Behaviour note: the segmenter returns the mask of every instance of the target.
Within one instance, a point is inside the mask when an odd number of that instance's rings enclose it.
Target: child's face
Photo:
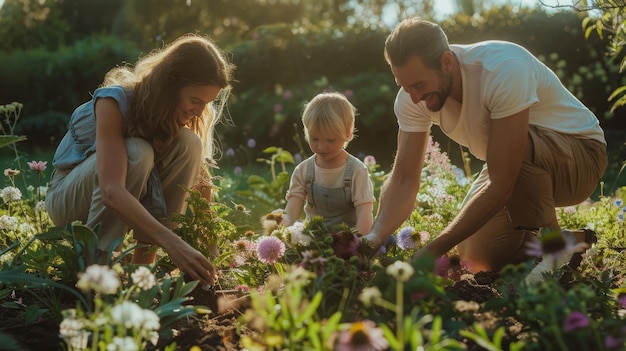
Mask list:
[[[343,150],[344,145],[347,138],[343,136],[336,134],[326,134],[319,131],[309,131],[309,144],[310,148],[317,156],[328,160],[333,158],[340,154]]]

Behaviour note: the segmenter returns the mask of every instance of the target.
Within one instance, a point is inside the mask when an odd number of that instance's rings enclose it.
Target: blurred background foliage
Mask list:
[[[54,148],[65,131],[70,114],[100,84],[105,73],[113,66],[133,62],[140,56],[189,31],[212,37],[237,66],[228,113],[234,125],[220,125],[218,130],[223,150],[239,147],[254,138],[260,149],[274,145],[306,154],[309,148],[301,148],[294,136],[301,135],[300,114],[304,103],[322,90],[331,89],[345,93],[359,111],[357,139],[350,144],[349,150],[356,154],[374,154],[382,165],[388,165],[393,159],[397,126],[392,108],[397,88],[382,53],[384,40],[396,22],[412,14],[434,19],[443,26],[451,43],[464,43],[489,39],[509,40],[523,45],[554,69],[568,88],[596,113],[605,129],[622,135],[626,125],[623,107],[612,112],[607,98],[613,90],[624,84],[623,75],[619,73],[619,59],[607,53],[607,37],[593,36],[585,38],[582,21],[588,13],[569,8],[557,10],[540,5],[530,8],[514,6],[503,1],[457,0],[453,15],[435,19],[434,1],[410,0],[399,2],[386,0],[5,0],[0,13],[0,103],[23,102],[24,108],[16,132],[28,136],[29,142],[43,148]],[[454,159],[459,150],[455,144],[440,140],[442,147]]]

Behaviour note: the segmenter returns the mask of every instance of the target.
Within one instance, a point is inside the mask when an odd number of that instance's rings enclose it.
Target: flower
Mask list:
[[[404,250],[414,249],[415,247],[415,243],[412,236],[414,231],[414,228],[410,226],[406,226],[399,230],[397,236],[397,246]]]
[[[286,248],[284,243],[276,237],[272,236],[265,236],[260,239],[257,244],[257,254],[260,261],[267,264],[271,264],[276,263],[279,259],[283,257]]]
[[[105,265],[101,265],[93,264],[95,265],[88,266],[84,272],[79,273],[79,280],[76,284],[77,287],[84,292],[88,292],[90,289],[100,293],[109,294],[115,294],[120,285],[120,282],[115,271]]]
[[[247,146],[250,148],[254,148],[256,145],[256,140],[252,138],[249,138],[247,142]]]
[[[279,227],[283,222],[283,209],[277,209],[267,214],[261,218],[261,223],[265,234],[267,235],[271,233]]]
[[[367,155],[363,160],[363,162],[369,169],[377,164],[375,157],[372,155]]]
[[[273,111],[274,113],[278,113],[282,111],[283,107],[282,104],[278,103],[273,106]]]
[[[350,231],[346,230],[344,231],[340,231],[336,233],[331,234],[333,241],[332,247],[336,256],[345,259],[350,259],[350,257],[357,256],[357,250],[359,246],[360,242],[360,238]]]
[[[134,284],[140,288],[144,290],[148,290],[152,288],[155,284],[156,279],[152,272],[147,267],[143,266],[139,266],[131,275]]]
[[[337,345],[335,349],[337,351],[371,351],[386,350],[389,346],[389,344],[383,333],[382,329],[376,327],[375,323],[370,320],[365,320],[352,323],[349,328],[340,332]]]
[[[114,336],[112,342],[113,343],[108,344],[106,350],[109,351],[138,351],[139,349],[135,342],[133,338],[128,336],[124,337]]]
[[[450,267],[450,262],[449,258],[445,255],[441,256],[435,260],[435,273],[439,276],[446,278],[448,277],[448,271]]]
[[[286,230],[290,235],[290,240],[292,244],[297,245],[307,246],[311,244],[313,238],[309,234],[304,232],[305,226],[303,222],[297,221],[292,225],[286,228]]]
[[[564,208],[564,212],[570,214],[576,213],[577,212],[576,207],[572,206],[568,206]]]
[[[130,301],[123,301],[123,302],[111,308],[110,313],[112,322],[117,325],[122,325],[126,328],[132,328],[136,330],[151,331],[160,329],[160,320],[157,314],[153,311],[149,309],[143,309],[135,303]]]
[[[10,168],[4,170],[4,175],[8,177],[20,175],[20,171],[19,170],[15,170]]]
[[[85,327],[84,322],[76,317],[74,312],[74,314],[67,316],[63,320],[60,324],[59,329],[60,335],[64,338],[71,338],[79,336],[83,333],[82,329]]]
[[[390,265],[386,269],[387,274],[392,276],[399,281],[403,282],[408,280],[414,273],[414,269],[409,263],[399,260]]]
[[[233,170],[233,173],[236,175],[241,175],[243,171],[243,170],[240,166],[236,166]]]
[[[295,164],[298,164],[302,162],[303,158],[302,154],[298,153],[296,153],[295,155],[294,153],[294,158]]]
[[[620,303],[622,308],[626,309],[626,293],[618,296],[618,299]]]
[[[47,162],[48,161],[34,161],[34,160],[31,162],[27,162],[28,165],[31,170],[39,172],[44,171],[46,170]]]
[[[582,328],[589,326],[589,320],[586,315],[578,311],[574,311],[567,316],[564,323],[564,328],[563,328],[565,332],[570,332]]]
[[[283,98],[286,100],[288,100],[292,98],[293,98],[293,92],[290,90],[285,90],[283,94]]]
[[[232,157],[235,156],[235,150],[233,148],[229,148],[225,151],[225,155],[228,157]]]
[[[3,216],[0,216],[0,230],[13,231],[17,229],[19,225],[19,221],[17,217],[5,215],[1,215]]]
[[[367,307],[369,307],[376,303],[378,300],[382,299],[382,294],[378,287],[364,287],[359,295],[359,300]]]
[[[301,266],[297,266],[291,270],[285,277],[285,282],[300,286],[306,285],[309,280],[316,277],[316,274],[306,269]]]
[[[560,262],[570,257],[573,253],[582,252],[589,248],[589,244],[583,242],[577,243],[574,235],[570,232],[566,230],[552,230],[549,228],[540,230],[540,238],[534,237],[526,243],[526,251],[527,255],[541,257],[546,260],[548,266],[559,266],[568,262]]]
[[[7,186],[0,191],[0,197],[6,202],[17,201],[21,199],[22,195],[21,191],[17,188],[12,186]]]

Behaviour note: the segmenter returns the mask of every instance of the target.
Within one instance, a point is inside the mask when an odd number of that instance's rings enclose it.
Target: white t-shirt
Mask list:
[[[529,123],[567,134],[573,134],[586,139],[594,139],[606,144],[603,131],[596,116],[562,85],[556,74],[523,47],[513,43],[501,41],[486,41],[468,45],[449,45],[459,62],[462,76],[463,104],[451,99],[447,99],[442,109],[436,113],[428,110],[424,101],[414,104],[405,89],[400,89],[397,95],[394,107],[400,130],[408,132],[418,132],[429,131],[433,123],[439,125],[444,133],[458,143],[469,148],[470,152],[480,160],[486,160],[486,154],[490,119],[506,118],[527,108],[530,112]]]

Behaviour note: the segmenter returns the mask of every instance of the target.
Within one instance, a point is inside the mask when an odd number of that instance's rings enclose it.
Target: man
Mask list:
[[[439,236],[419,251],[417,255],[428,253],[438,257],[458,245],[461,260],[469,264],[473,271],[498,270],[507,264],[526,260],[525,245],[542,227],[560,231],[554,208],[580,203],[590,196],[607,167],[606,143],[598,119],[564,87],[552,71],[521,46],[504,41],[489,41],[466,45],[449,45],[445,34],[437,24],[413,18],[402,21],[388,37],[385,44],[385,56],[400,88],[396,98],[395,111],[399,126],[397,153],[391,176],[382,191],[378,215],[371,231],[365,236],[377,250],[413,211],[431,125],[436,124],[452,139],[468,148],[476,158],[485,161],[483,169],[469,191],[460,212]]]

